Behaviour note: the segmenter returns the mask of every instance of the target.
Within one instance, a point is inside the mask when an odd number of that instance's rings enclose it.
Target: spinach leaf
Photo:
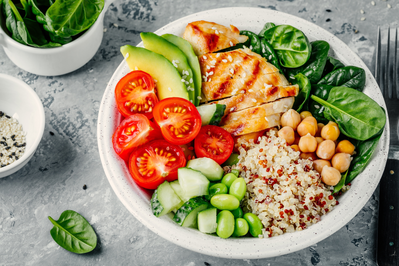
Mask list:
[[[273,27],[267,30],[264,34],[265,39],[268,40],[276,52],[278,56],[279,60],[281,66],[288,68],[295,68],[299,67],[303,65],[307,62],[310,57],[312,48],[307,38],[303,33],[303,32],[289,25],[281,25]]]
[[[96,20],[100,14],[104,6],[104,0],[56,0],[54,4],[50,6],[46,13],[47,20],[47,24],[52,28],[53,28],[56,35],[64,38],[73,36],[78,34],[86,30],[93,25]]]
[[[250,47],[253,52],[260,54],[261,50],[261,43],[259,37],[254,33],[250,31],[246,30],[242,31],[240,31],[240,34],[243,35],[248,36],[249,42]]]
[[[311,55],[308,61],[302,66],[298,68],[291,69],[287,69],[286,73],[288,78],[291,82],[294,80],[294,76],[300,73],[306,76],[309,80],[311,84],[315,84],[322,78],[322,74],[325,67],[330,46],[326,41],[321,40],[317,41],[311,42],[312,50]]]
[[[383,132],[383,129],[379,134],[372,138],[361,142],[357,145],[356,146],[356,154],[354,158],[351,163],[349,170],[349,174],[346,179],[345,184],[348,184],[354,180],[358,175],[360,173],[365,169],[371,159],[372,156],[378,144]]]
[[[324,110],[320,104],[315,101],[309,98],[308,103],[308,111],[311,112],[318,122],[323,123],[325,123],[329,121],[324,117],[323,110]],[[334,89],[334,86],[322,84],[312,84],[312,87],[311,94],[316,96],[324,100],[327,100],[330,92],[333,87]]]
[[[322,84],[331,85],[335,87],[340,86],[352,88],[362,92],[366,82],[366,76],[365,71],[361,68],[353,66],[345,66],[347,67],[340,68],[328,74],[319,81],[318,84]]]
[[[96,247],[97,243],[97,236],[90,224],[89,224],[85,218],[76,212],[71,210],[67,210],[62,213],[60,217],[57,221],[53,220],[50,216],[48,217],[54,226],[50,231],[50,233],[55,242],[68,251],[80,254],[87,253],[91,251]]]
[[[341,174],[341,178],[338,184],[334,186],[333,194],[337,193],[338,192],[342,189],[345,184],[348,173],[349,170],[347,170],[342,176]]]
[[[300,89],[298,94],[295,99],[295,101],[293,107],[297,112],[300,112],[302,109],[306,104],[310,94],[311,90],[311,85],[308,78],[304,75],[302,73],[298,73],[294,78],[295,78],[293,84],[298,84],[299,88]]]
[[[376,135],[384,128],[386,121],[386,117],[384,112],[376,102],[363,93],[351,88],[341,87],[336,87],[331,90],[327,101],[324,100],[314,95],[311,96],[312,99],[324,106],[324,111],[323,113],[326,119],[330,121],[335,121],[338,125],[341,133],[351,138],[358,140],[366,140]]]
[[[258,35],[262,38],[263,37],[265,32],[271,28],[275,27],[276,26],[275,24],[271,22],[267,22],[259,33]]]
[[[4,0],[3,6],[4,6],[5,13],[6,19],[6,27],[11,34],[12,39],[13,39],[18,42],[24,44],[24,42],[18,31],[17,25],[17,21],[21,21],[23,20],[19,13],[17,9],[11,0]]]
[[[279,63],[278,57],[277,56],[273,48],[268,42],[267,40],[261,37],[260,39],[261,47],[261,52],[260,54],[265,58],[272,64],[277,68],[279,69],[280,73],[283,73],[283,71]]]
[[[334,71],[340,68],[342,68],[346,66],[338,60],[330,56],[329,57],[328,55],[327,60],[322,76],[323,77],[329,73]]]

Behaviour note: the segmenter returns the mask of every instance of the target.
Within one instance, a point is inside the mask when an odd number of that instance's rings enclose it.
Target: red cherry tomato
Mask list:
[[[127,160],[134,149],[145,143],[154,139],[158,139],[162,138],[161,132],[154,123],[150,121],[145,115],[139,114],[133,114],[123,120],[113,134],[112,139],[113,147],[115,151],[122,159]]]
[[[155,189],[166,180],[170,182],[178,178],[177,172],[178,168],[186,166],[186,161],[183,150],[178,146],[170,143],[164,140],[154,140],[142,146],[134,151],[131,155],[129,161],[129,170],[134,181],[140,186],[149,189]]]
[[[201,117],[195,106],[189,101],[182,98],[173,97],[161,100],[156,105],[153,112],[156,123],[160,126],[162,134],[166,140],[174,144],[180,145],[189,143],[191,141],[196,137],[201,127]]]
[[[201,130],[198,135],[195,139],[194,145],[195,149],[195,153],[198,158],[203,157],[207,157],[212,159],[220,164],[224,163],[229,157],[233,150],[234,144],[233,137],[227,131],[220,127],[212,125],[208,125],[201,128]]]
[[[145,72],[141,71],[132,71],[126,75],[120,80],[116,86],[115,91],[115,97],[118,109],[121,114],[126,117],[133,114],[138,113],[143,114],[149,118],[153,116],[152,112],[154,107],[158,101],[156,94],[153,78]]]

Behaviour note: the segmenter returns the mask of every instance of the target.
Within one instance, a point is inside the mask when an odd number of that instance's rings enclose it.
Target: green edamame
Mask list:
[[[235,219],[240,218],[244,217],[243,216],[243,209],[242,211],[241,207],[239,207],[236,209],[231,211],[235,218]]]
[[[229,194],[234,196],[240,201],[244,198],[246,191],[247,187],[244,178],[238,178],[234,180],[229,189]]]
[[[262,230],[263,226],[262,223],[259,218],[255,214],[251,213],[245,213],[243,217],[248,223],[249,227],[249,231],[250,233],[253,237],[257,237],[260,235],[262,235]]]
[[[232,171],[230,172],[238,177],[240,173],[240,171],[236,169],[232,169],[234,170],[230,170]]]
[[[223,238],[227,238],[231,236],[233,234],[234,230],[235,222],[233,214],[230,211],[226,210],[222,210],[217,216],[217,226],[216,233],[219,237]]]
[[[243,236],[247,234],[249,230],[249,226],[248,223],[245,219],[241,218],[237,218],[235,221],[235,224],[233,236],[234,236],[238,237]]]
[[[221,183],[225,184],[229,189],[231,185],[237,178],[237,176],[231,173],[229,173],[225,175],[222,180]]]
[[[212,197],[210,202],[211,202],[212,205],[220,210],[234,210],[238,208],[240,203],[238,199],[235,196],[227,194],[217,194]]]
[[[206,197],[209,201],[214,195],[221,194],[226,194],[228,193],[228,189],[226,185],[222,183],[218,183],[211,185],[209,189],[209,195],[206,196]]]

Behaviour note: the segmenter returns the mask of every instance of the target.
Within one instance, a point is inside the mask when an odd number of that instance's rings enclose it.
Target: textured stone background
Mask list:
[[[25,72],[14,65],[0,48],[0,72],[19,78],[34,88],[43,102],[47,121],[43,139],[35,155],[28,165],[13,175],[0,180],[0,265],[180,265],[184,266],[207,265],[375,265],[375,233],[378,201],[375,194],[354,219],[335,234],[315,245],[297,252],[276,258],[257,260],[231,260],[212,257],[196,253],[177,246],[157,236],[135,219],[119,201],[112,190],[103,171],[98,153],[96,137],[96,126],[99,104],[107,82],[122,59],[118,48],[125,44],[137,44],[140,40],[139,33],[143,31],[154,31],[166,24],[179,18],[197,12],[218,7],[247,6],[272,9],[292,14],[313,22],[334,34],[358,54],[371,69],[375,47],[377,26],[398,26],[399,2],[392,0],[375,0],[376,6],[365,0],[309,1],[301,0],[238,0],[223,1],[207,0],[166,0],[162,1],[136,0],[123,1],[117,0],[107,11],[104,26],[107,30],[100,48],[92,60],[75,72],[59,77],[42,77]],[[62,210],[71,209],[83,214],[98,233],[100,244],[96,250],[86,255],[77,255],[60,248],[52,239],[49,233],[52,226],[46,216],[58,219]],[[392,5],[392,9],[387,9],[387,3]],[[85,183],[88,190],[81,189]],[[49,135],[49,131],[55,132],[54,136]],[[333,10],[329,14],[326,9]],[[366,14],[360,13],[361,8]],[[362,22],[361,17],[367,18]]]

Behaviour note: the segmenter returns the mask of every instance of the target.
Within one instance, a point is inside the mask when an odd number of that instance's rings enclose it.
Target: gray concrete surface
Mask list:
[[[157,236],[134,218],[116,197],[103,171],[98,153],[96,137],[96,126],[99,104],[107,82],[122,59],[118,48],[125,44],[136,44],[140,41],[139,33],[143,31],[154,31],[166,24],[179,18],[196,12],[219,7],[246,6],[272,9],[292,14],[313,22],[337,36],[359,55],[371,69],[373,62],[377,26],[399,26],[399,2],[375,0],[375,5],[365,0],[309,1],[301,0],[237,0],[223,1],[205,0],[201,1],[185,0],[172,1],[136,0],[123,1],[117,0],[110,6],[105,19],[106,32],[100,48],[92,60],[77,71],[60,77],[42,77],[25,72],[14,65],[0,48],[0,72],[15,76],[32,86],[43,102],[47,120],[43,139],[35,155],[28,165],[13,175],[0,180],[0,265],[179,265],[183,266],[220,265],[375,265],[375,241],[378,198],[375,194],[355,218],[336,233],[317,244],[297,252],[276,258],[256,260],[230,260],[207,256],[184,249]],[[86,255],[73,254],[61,248],[52,240],[49,230],[53,227],[46,216],[58,218],[63,210],[73,209],[85,216],[97,232],[100,244],[96,250]],[[362,8],[366,14],[359,13]],[[393,7],[387,9],[387,3]],[[86,184],[88,189],[81,189]],[[50,130],[56,134],[50,135]]]

